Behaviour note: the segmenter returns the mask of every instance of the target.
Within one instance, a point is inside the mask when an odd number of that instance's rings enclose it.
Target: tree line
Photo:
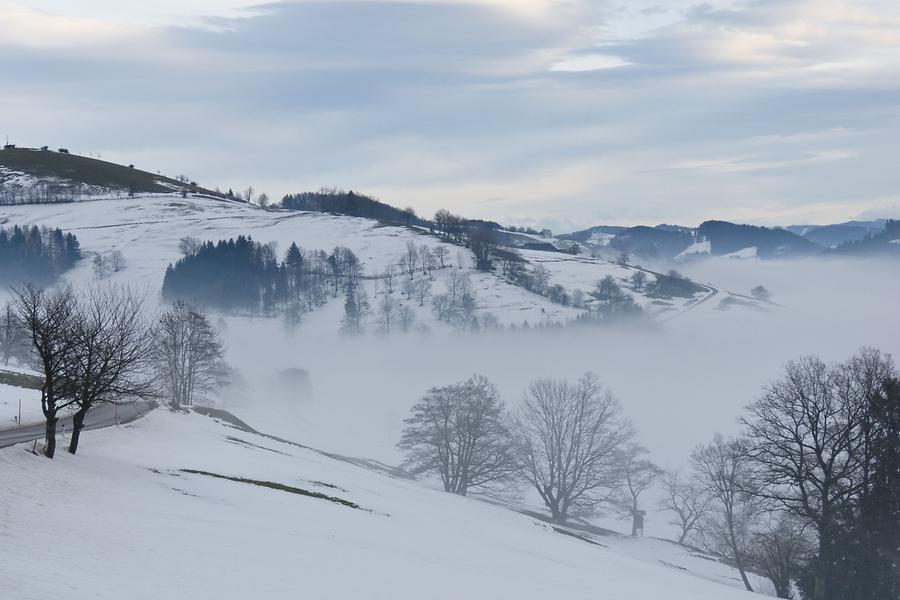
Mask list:
[[[25,281],[31,281],[39,285],[44,285],[54,282],[59,275],[72,268],[82,257],[80,246],[76,236],[71,233],[64,233],[59,229],[33,226],[29,228],[17,226],[10,228],[0,227],[0,284],[19,284]]]
[[[274,244],[261,244],[243,235],[233,239],[202,243],[189,237],[182,240],[183,257],[167,268],[162,289],[163,296],[170,300],[183,300],[228,311],[240,310],[270,315],[280,311],[297,320],[303,312],[311,311],[326,303],[328,299],[357,286],[364,267],[352,251],[344,247],[336,247],[330,254],[320,250],[303,250],[295,243],[291,244],[282,260],[278,260]]]
[[[69,452],[76,453],[88,411],[101,404],[119,404],[142,400],[166,400],[174,410],[193,404],[194,399],[226,379],[229,371],[223,360],[224,347],[215,329],[197,308],[178,302],[155,323],[145,317],[145,298],[128,286],[100,285],[78,292],[69,285],[48,290],[29,284],[13,289],[13,302],[4,310],[3,329],[12,333],[0,336],[4,349],[14,345],[42,375],[41,404],[45,420],[44,454],[50,458],[55,455],[57,425],[64,409],[74,410]]]
[[[604,506],[632,515],[632,535],[640,533],[644,512],[638,500],[654,484],[663,494],[660,505],[678,531],[678,542],[702,549],[736,567],[747,590],[753,590],[750,572],[769,579],[778,597],[792,599],[795,588],[809,600],[881,600],[900,597],[900,376],[891,357],[868,347],[844,362],[829,365],[812,355],[788,363],[780,377],[768,385],[740,419],[744,431],[731,439],[718,434],[691,453],[689,474],[663,470],[646,458],[647,450],[636,442],[634,430],[615,398],[591,372],[574,382],[558,379],[537,379],[529,385],[518,408],[508,411],[493,384],[477,375],[464,382],[430,389],[412,408],[398,445],[405,452],[405,466],[414,473],[438,474],[447,492],[465,495],[473,490],[495,490],[525,484],[541,498],[553,522],[563,523],[575,516],[588,516]]]

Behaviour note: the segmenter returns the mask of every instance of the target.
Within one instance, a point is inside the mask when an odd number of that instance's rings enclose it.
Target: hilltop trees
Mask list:
[[[495,387],[483,376],[476,375],[463,382],[443,387],[434,387],[412,408],[410,417],[405,420],[405,425],[399,446],[407,455],[406,463],[415,472],[435,472],[441,477],[445,491],[465,496],[473,488],[490,486],[509,478],[516,466],[512,450],[512,438],[506,422],[503,404]]]
[[[162,391],[172,408],[177,409],[193,405],[196,395],[212,389],[221,381],[225,371],[223,359],[224,347],[218,333],[206,316],[196,307],[179,301],[159,319],[153,338],[153,349],[154,364]]]
[[[604,390],[595,374],[587,373],[575,383],[552,379],[537,379],[529,387],[517,416],[520,439],[519,457],[522,462],[522,475],[537,492],[551,513],[553,521],[563,524],[571,515],[590,513],[614,494],[622,478],[618,451],[635,436],[630,423],[622,417],[620,404],[609,392]]]

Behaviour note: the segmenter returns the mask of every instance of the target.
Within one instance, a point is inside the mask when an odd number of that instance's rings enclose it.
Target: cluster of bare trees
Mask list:
[[[622,413],[620,404],[600,383],[595,375],[588,373],[576,382],[552,379],[537,379],[529,386],[519,409],[511,413],[506,411],[495,387],[483,376],[475,376],[462,383],[432,389],[414,406],[406,423],[399,446],[407,453],[407,464],[414,472],[439,473],[446,491],[464,495],[473,488],[487,489],[520,484],[530,485],[543,501],[555,522],[563,523],[570,517],[592,513],[605,503],[612,505],[628,479],[624,465],[629,443],[634,439],[634,430]],[[637,495],[642,484],[631,478]]]
[[[33,183],[25,184],[13,182],[4,182],[0,187],[0,205],[41,204],[68,203],[76,202],[111,193],[113,190],[107,188],[72,182],[59,182],[37,181]]]
[[[154,374],[162,396],[167,399],[171,407],[175,409],[193,405],[195,398],[227,381],[228,377],[228,368],[223,359],[224,345],[217,331],[203,312],[197,307],[178,301],[171,309],[162,315],[152,333]]]
[[[13,290],[14,302],[6,309],[3,323],[16,332],[18,344],[27,348],[35,365],[43,374],[41,402],[46,424],[44,453],[51,458],[55,455],[57,424],[64,409],[74,410],[69,452],[76,453],[87,414],[100,403],[120,404],[142,399],[168,398],[174,407],[189,405],[196,393],[213,385],[222,371],[222,345],[205,316],[197,310],[179,303],[155,324],[146,318],[144,297],[130,287],[105,285],[87,288],[81,294],[69,286],[45,290],[29,284]]]
[[[694,473],[686,479],[674,474],[667,474],[663,504],[681,531],[681,542],[689,541],[737,566],[747,590],[753,589],[747,574],[749,569],[770,578],[778,597],[789,598],[796,584],[807,599],[890,599],[900,595],[900,571],[897,567],[900,544],[900,387],[893,360],[875,349],[865,349],[845,362],[829,365],[814,356],[787,363],[781,378],[768,385],[742,418],[744,434],[728,440],[717,434],[711,442],[697,447],[691,457]]]
[[[90,289],[80,298],[70,286],[46,292],[29,284],[14,291],[14,302],[19,319],[44,378],[41,394],[42,409],[46,420],[46,456],[54,457],[56,443],[55,434],[61,410],[68,407],[76,408],[69,451],[76,452],[87,412],[95,405],[105,402],[122,402],[149,395],[153,387],[148,371],[152,353],[150,329],[143,317],[143,299],[130,289],[121,287],[99,287]]]

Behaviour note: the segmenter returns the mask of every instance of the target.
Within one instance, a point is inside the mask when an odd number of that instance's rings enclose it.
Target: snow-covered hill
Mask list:
[[[0,493],[0,527],[5,555],[0,564],[0,598],[43,600],[61,595],[73,600],[185,598],[219,600],[278,597],[405,600],[467,598],[482,599],[605,598],[610,599],[727,600],[747,597],[731,568],[660,540],[567,535],[536,519],[484,501],[456,497],[351,461],[260,435],[197,414],[180,415],[159,411],[132,425],[91,433],[91,442],[75,457],[62,453],[53,462],[14,447],[0,451],[0,480],[15,483],[15,494]]]
[[[260,209],[243,203],[175,195],[159,195],[147,197],[101,200],[73,203],[0,207],[0,224],[39,225],[57,227],[76,233],[87,256],[119,250],[124,254],[126,269],[113,275],[114,280],[138,282],[154,293],[160,290],[166,267],[180,257],[179,239],[188,236],[211,242],[247,234],[262,243],[274,242],[282,254],[293,241],[303,248],[329,250],[338,245],[349,247],[363,261],[366,276],[375,277],[401,256],[408,240],[420,245],[446,246],[450,268],[437,271],[433,289],[438,292],[452,269],[461,267],[472,277],[480,314],[492,313],[503,324],[513,325],[567,322],[580,314],[581,310],[552,302],[547,298],[509,283],[498,275],[474,270],[474,257],[467,249],[444,242],[422,230],[382,224],[368,219],[320,213]],[[560,284],[570,292],[578,288],[588,293],[605,275],[613,275],[623,286],[634,271],[630,268],[587,257],[527,250],[522,252],[529,269],[541,263],[551,271],[550,284]],[[660,310],[659,299],[650,297],[638,290],[627,290],[650,314]],[[420,309],[415,302],[410,304],[418,313],[418,322],[439,328],[427,304]],[[68,276],[73,282],[92,278],[89,259]],[[680,308],[700,297],[663,303],[666,311]],[[337,329],[339,315],[332,326]]]

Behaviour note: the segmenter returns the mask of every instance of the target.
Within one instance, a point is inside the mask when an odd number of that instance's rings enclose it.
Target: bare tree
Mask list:
[[[75,295],[70,286],[46,292],[29,284],[13,291],[14,303],[21,322],[37,357],[44,376],[44,382],[41,389],[42,410],[46,420],[45,433],[45,455],[50,458],[54,457],[56,445],[55,437],[59,411],[71,403],[66,369],[75,350],[75,338],[70,334],[77,315],[77,303]]]
[[[440,265],[441,270],[446,267],[446,262],[448,255],[448,251],[446,247],[442,245],[437,245],[433,251],[433,255]]]
[[[112,272],[117,273],[124,269],[126,264],[123,253],[117,249],[111,252],[108,259],[110,268]]]
[[[778,598],[793,599],[792,582],[796,580],[802,568],[813,554],[813,545],[809,537],[806,524],[791,513],[770,513],[768,522],[763,529],[753,535],[750,551],[751,560],[755,568],[772,582]]]
[[[493,256],[496,249],[497,245],[493,232],[488,229],[480,228],[470,232],[469,237],[469,245],[475,256],[476,260],[476,268],[483,271],[489,271],[493,270]]]
[[[419,260],[420,255],[418,246],[411,240],[408,240],[406,246],[406,252],[403,257],[403,262],[405,266],[405,271],[411,280],[414,277]]]
[[[164,391],[172,407],[176,409],[193,404],[196,394],[210,390],[220,383],[224,365],[223,361],[224,349],[218,333],[206,317],[198,308],[179,301],[160,318],[154,333],[154,356],[155,366]]]
[[[413,295],[417,288],[418,281],[413,279],[405,279],[402,284],[401,287],[403,294],[405,294],[407,300],[411,300]]]
[[[748,449],[756,468],[760,496],[775,502],[813,525],[818,537],[817,557],[814,567],[815,586],[814,600],[825,600],[829,572],[834,566],[834,546],[842,512],[851,509],[854,501],[867,484],[871,466],[868,454],[869,406],[884,380],[896,371],[892,360],[874,350],[867,349],[846,363],[829,367],[816,357],[805,357],[787,364],[782,378],[769,385],[758,400],[748,407],[748,416],[743,419],[751,444]]]
[[[363,322],[365,318],[370,312],[370,306],[367,294],[363,285],[359,282],[355,282],[348,285],[345,292],[344,305],[344,310],[345,314],[342,323],[342,331],[351,334],[360,334],[363,330]]]
[[[380,322],[380,327],[383,332],[389,333],[399,308],[399,304],[395,298],[388,294],[384,294],[379,302],[377,315]]]
[[[130,288],[104,286],[87,290],[84,300],[79,307],[69,335],[73,338],[74,352],[70,353],[66,366],[66,376],[70,383],[73,403],[77,410],[74,416],[69,452],[76,453],[87,413],[93,406],[104,402],[119,403],[150,395],[153,389],[149,366],[153,348],[151,330],[142,316],[144,299]]]
[[[668,523],[679,528],[678,544],[684,544],[688,539],[700,526],[708,511],[711,498],[699,485],[692,481],[682,481],[679,475],[675,472],[664,473],[662,480],[666,495],[660,501],[660,507],[672,514],[672,519]]]
[[[747,492],[750,477],[747,442],[736,438],[728,440],[717,434],[711,443],[697,447],[692,454],[691,459],[698,479],[712,498],[711,508],[701,526],[703,549],[733,563],[739,571],[743,583],[748,591],[754,591],[746,574],[752,524],[757,512],[757,506],[752,495]]]
[[[443,320],[450,321],[451,307],[452,306],[449,294],[444,293],[435,295],[432,298],[432,308],[436,318],[439,320]]]
[[[11,358],[17,355],[23,348],[24,342],[21,324],[12,302],[7,301],[4,305],[0,314],[0,358],[2,358],[4,365],[8,365]]]
[[[179,251],[186,257],[195,255],[202,246],[202,242],[198,239],[193,237],[182,237],[179,242]]]
[[[98,253],[94,257],[92,261],[94,274],[95,278],[99,280],[109,277],[111,270],[109,260],[106,256]]]
[[[643,289],[646,283],[647,276],[645,272],[640,270],[636,270],[631,276],[630,280],[632,287],[635,291],[639,291]]]
[[[533,286],[533,291],[541,295],[545,294],[547,290],[551,276],[550,272],[543,264],[539,264],[534,267],[532,274]]]
[[[419,248],[419,264],[422,270],[422,276],[429,276],[436,266],[436,259],[433,252],[427,245],[424,245]]]
[[[504,405],[495,386],[483,376],[475,375],[467,381],[449,386],[432,388],[412,409],[398,446],[407,453],[406,465],[415,472],[434,472],[440,474],[445,491],[465,496],[471,488],[492,486],[509,478],[517,467],[512,452],[512,441],[506,422]]]
[[[610,498],[622,481],[622,471],[617,452],[634,436],[630,423],[622,417],[620,403],[601,384],[595,374],[587,373],[575,383],[552,379],[537,379],[529,386],[518,414],[517,427],[520,437],[521,474],[535,488],[549,510],[554,521],[563,524],[572,514],[589,514]]]
[[[624,475],[627,511],[632,517],[632,537],[638,536],[642,527],[644,511],[640,509],[639,504],[640,495],[649,488],[662,474],[662,469],[644,457],[648,452],[647,448],[635,443],[630,443],[621,450],[620,459]]]
[[[395,277],[395,270],[394,265],[389,264],[385,268],[382,275],[382,280],[384,284],[385,289],[385,293],[389,295],[393,293],[393,289]]]
[[[403,303],[397,311],[397,319],[403,332],[408,332],[411,328],[415,320],[415,313],[409,305]]]
[[[423,306],[425,301],[431,292],[432,284],[430,280],[424,277],[419,279],[415,283],[415,295],[420,307]]]

